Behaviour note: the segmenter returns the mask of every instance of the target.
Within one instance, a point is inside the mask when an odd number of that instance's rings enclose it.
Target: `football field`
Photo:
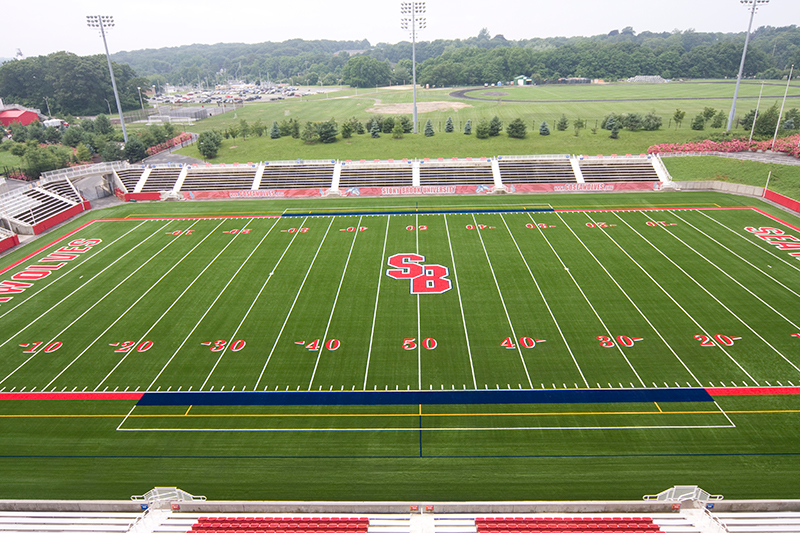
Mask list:
[[[279,215],[215,216],[139,216],[88,220],[66,235],[6,267],[0,276],[0,399],[0,424],[7,428],[5,463],[19,460],[35,471],[44,457],[72,465],[102,461],[117,479],[136,464],[196,459],[195,467],[164,468],[165,483],[203,494],[204,461],[267,461],[279,472],[297,460],[313,459],[314,466],[352,461],[469,459],[479,471],[505,459],[497,473],[517,470],[520,459],[610,458],[637,471],[635,487],[695,482],[682,469],[648,480],[648,457],[714,456],[711,463],[745,461],[751,452],[796,464],[797,393],[800,377],[800,228],[759,208],[732,207],[575,209],[536,204],[502,207],[442,204],[416,209],[358,206],[312,210],[287,209]],[[286,497],[351,499],[338,484],[289,492]],[[579,470],[548,468],[548,479],[579,477]],[[492,499],[502,489],[456,493]],[[409,497],[405,488],[387,492],[393,497]],[[464,478],[452,471],[448,487]],[[487,485],[502,487],[502,476]]]

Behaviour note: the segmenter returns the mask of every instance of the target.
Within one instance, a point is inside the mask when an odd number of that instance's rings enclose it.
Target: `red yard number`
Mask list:
[[[735,341],[741,339],[741,337],[731,337],[726,335],[718,334],[714,335],[712,341],[712,338],[706,335],[699,334],[694,336],[694,339],[700,341],[700,345],[704,347],[723,346],[729,347],[734,345]],[[714,341],[716,341],[716,345]]]
[[[35,353],[45,343],[41,342],[35,342],[31,343],[21,344],[18,346],[29,349],[23,351],[23,353]],[[56,341],[47,345],[44,349],[44,353],[52,353],[58,350],[63,346],[62,342]]]
[[[109,343],[109,346],[116,347],[118,348],[114,350],[114,353],[126,353],[134,349],[139,352],[145,352],[153,347],[153,342],[148,340],[140,342],[137,347],[136,341],[129,341],[131,340],[118,343]]]

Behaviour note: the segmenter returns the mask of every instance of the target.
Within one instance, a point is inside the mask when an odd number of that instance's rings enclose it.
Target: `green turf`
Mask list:
[[[402,215],[375,215],[378,208],[503,208],[549,204],[561,209],[756,206],[797,226],[798,219],[756,200],[710,193],[633,194],[302,200],[128,204],[81,217],[46,237],[2,258],[5,266],[95,217],[122,219],[91,224],[70,238],[98,238],[104,241],[1,307],[0,388],[19,390],[228,390],[347,390],[623,387],[798,384],[797,288],[797,260],[743,229],[778,224],[753,210]],[[798,397],[723,397],[717,403],[685,404],[297,407],[136,407],[132,401],[10,401],[0,402],[1,498],[126,498],[158,486],[175,486],[216,499],[466,500],[638,498],[676,484],[695,484],[730,498],[796,498]],[[429,264],[447,265],[454,288],[444,294],[418,296],[409,295],[410,282],[385,276],[388,255],[420,251]],[[368,209],[369,216],[255,219],[251,216],[314,209]],[[702,347],[694,335],[742,336],[729,347]],[[64,346],[30,358],[18,344],[57,341]],[[602,348],[597,336],[643,338],[632,347]],[[503,348],[504,338],[544,338],[532,348]],[[404,350],[403,340],[436,339],[436,349]],[[124,341],[154,343],[145,351],[115,352]],[[217,340],[244,341],[236,351],[212,352]],[[4,280],[40,258],[41,254],[2,275]],[[331,338],[341,342],[336,351],[324,348]],[[321,349],[306,348],[319,337]]]

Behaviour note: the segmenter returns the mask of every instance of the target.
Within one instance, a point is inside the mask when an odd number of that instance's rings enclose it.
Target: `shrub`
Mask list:
[[[394,128],[395,123],[395,119],[392,117],[387,117],[383,119],[383,123],[380,130],[384,133],[392,133]]]
[[[698,130],[696,131],[704,130],[705,126],[705,118],[703,114],[699,114],[692,120],[691,127],[692,130]]]
[[[642,120],[642,128],[646,131],[655,131],[659,129],[662,125],[662,119],[660,116],[656,115],[654,111],[651,111],[644,116]]]
[[[609,137],[609,138],[614,139],[618,139],[619,137],[620,126],[615,122],[614,122],[611,129],[611,133]]]
[[[641,114],[637,113],[629,113],[624,116],[622,125],[627,129],[631,131],[637,131],[643,128],[643,118]]]
[[[396,121],[393,129],[391,133],[394,139],[399,139],[403,138],[404,132],[405,134],[404,127],[402,123],[400,120]]]
[[[399,121],[402,125],[403,129],[403,133],[411,133],[413,130],[413,123],[411,119],[407,116],[403,115],[403,116],[399,117]]]
[[[543,121],[540,126],[539,130],[539,134],[543,136],[545,136],[550,135],[550,130],[549,126],[546,121]]]
[[[129,139],[125,146],[124,153],[125,157],[130,163],[140,161],[146,157],[146,148],[143,142],[136,136],[132,137],[129,137]]]

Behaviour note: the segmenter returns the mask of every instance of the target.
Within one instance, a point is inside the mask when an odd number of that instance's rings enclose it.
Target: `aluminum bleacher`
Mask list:
[[[408,187],[413,186],[413,167],[409,162],[401,163],[366,164],[360,163],[346,163],[342,164],[339,188],[379,186]]]
[[[259,189],[263,190],[270,189],[299,189],[330,188],[332,184],[335,162],[331,161],[321,162],[311,161],[307,162],[287,162],[269,163],[265,165]]]
[[[123,184],[127,190],[127,192],[133,192],[145,169],[145,166],[132,166],[132,167],[116,170],[115,172],[118,178]]]
[[[74,202],[81,202],[82,200],[78,192],[70,181],[64,178],[65,179],[59,179],[45,183],[42,183],[42,188]]]
[[[498,158],[498,163],[504,184],[545,183],[576,183],[576,177],[571,162],[571,157],[567,155],[554,156],[508,157]]]
[[[150,192],[171,191],[174,187],[183,168],[180,166],[168,166],[164,167],[156,167],[151,170],[142,188],[142,192]]]
[[[38,188],[23,191],[23,195],[35,202],[35,205],[28,203],[20,209],[14,210],[7,210],[8,214],[13,218],[26,224],[32,226],[64,211],[74,206],[78,202],[72,202],[64,198],[57,195]]]
[[[0,512],[0,532],[7,533],[56,532],[82,533],[86,532],[97,533],[119,533],[128,531],[133,523],[139,518],[140,513],[69,512]]]
[[[659,177],[654,167],[650,156],[642,156],[634,157],[630,156],[620,157],[594,157],[582,156],[579,162],[581,172],[586,182],[612,182],[653,181],[659,181]]]
[[[493,185],[494,180],[490,161],[457,162],[437,161],[425,161],[420,166],[420,186],[462,185]]]
[[[196,191],[209,190],[251,190],[256,176],[257,166],[252,164],[217,167],[190,167],[184,181],[181,186],[182,190]]]

